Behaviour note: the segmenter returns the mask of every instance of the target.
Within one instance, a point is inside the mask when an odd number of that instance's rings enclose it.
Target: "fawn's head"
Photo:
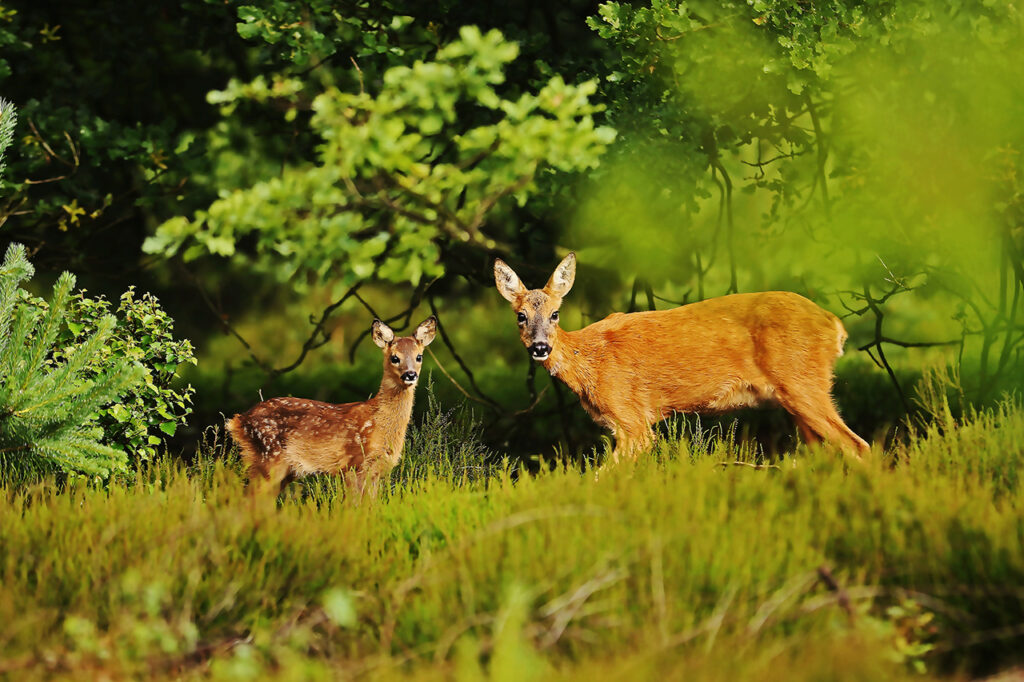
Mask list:
[[[572,287],[575,274],[575,254],[571,253],[563,259],[542,289],[527,290],[517,275],[506,263],[497,258],[494,265],[496,286],[501,295],[511,303],[516,315],[522,341],[533,359],[539,362],[546,361],[553,349],[557,332],[560,307],[564,296]]]
[[[374,320],[372,327],[372,340],[383,351],[385,380],[390,378],[394,384],[413,388],[417,383],[422,363],[423,350],[433,341],[436,331],[436,318],[432,315],[419,325],[412,336],[396,338],[394,332],[379,319]]]

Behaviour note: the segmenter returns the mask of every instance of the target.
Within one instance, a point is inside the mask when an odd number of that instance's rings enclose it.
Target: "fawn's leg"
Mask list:
[[[363,496],[366,483],[366,475],[364,471],[359,471],[349,470],[343,474],[343,479],[346,491],[345,497],[345,501],[355,505],[359,504]]]

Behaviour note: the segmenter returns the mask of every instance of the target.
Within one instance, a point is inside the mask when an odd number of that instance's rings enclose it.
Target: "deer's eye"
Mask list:
[[[559,313],[560,312],[556,311],[552,313],[551,318],[552,321],[557,321],[559,318]]]
[[[524,313],[520,312],[518,313],[517,314],[517,320],[519,324],[523,324],[526,323],[527,319],[526,315]]]
[[[399,364],[400,360],[398,356],[397,355],[393,355],[390,357],[390,361],[395,365]]]
[[[421,354],[416,356],[416,362],[418,363],[422,362],[422,358],[423,356]]]

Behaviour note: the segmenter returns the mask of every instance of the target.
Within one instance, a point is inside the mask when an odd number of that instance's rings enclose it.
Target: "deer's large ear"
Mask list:
[[[436,325],[437,321],[434,316],[430,316],[417,327],[414,333],[414,337],[423,347],[428,346],[434,340],[436,332]]]
[[[372,331],[371,335],[374,342],[379,348],[383,349],[394,340],[394,331],[379,319],[375,319],[372,326]]]
[[[514,303],[518,297],[527,292],[526,289],[517,275],[507,264],[500,259],[495,259],[494,270],[496,286],[500,294],[508,301]]]
[[[575,254],[571,251],[558,265],[543,289],[549,294],[561,298],[570,290],[574,282],[576,263]]]

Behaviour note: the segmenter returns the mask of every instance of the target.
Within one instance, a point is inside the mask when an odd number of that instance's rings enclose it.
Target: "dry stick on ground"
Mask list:
[[[781,468],[777,465],[771,464],[757,464],[736,460],[738,461],[728,461],[718,462],[717,466],[725,467],[734,466],[738,466],[750,468],[757,470],[774,469],[779,470]]]
[[[851,623],[855,622],[855,613],[850,602],[849,596],[835,578],[827,566],[822,565],[817,568],[818,575],[827,588],[837,596],[838,604],[846,613]]]

